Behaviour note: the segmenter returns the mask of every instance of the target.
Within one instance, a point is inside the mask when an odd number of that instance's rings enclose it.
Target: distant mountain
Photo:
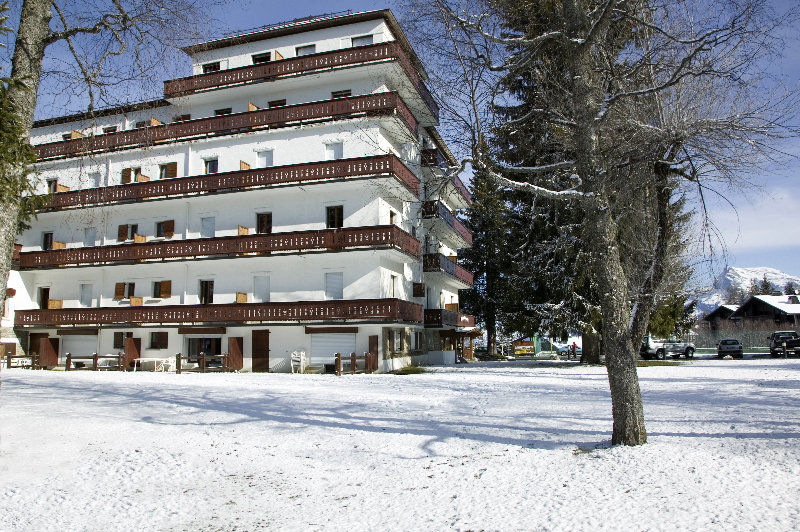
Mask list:
[[[728,291],[731,286],[747,292],[753,279],[758,284],[765,276],[775,290],[782,292],[787,282],[792,281],[800,288],[800,277],[790,275],[773,268],[767,267],[744,268],[727,266],[723,271],[714,281],[712,287],[705,291],[696,294],[692,297],[698,299],[697,310],[702,313],[710,312],[725,302]]]

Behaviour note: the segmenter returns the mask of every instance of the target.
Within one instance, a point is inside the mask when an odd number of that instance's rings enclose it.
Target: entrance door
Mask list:
[[[269,372],[269,330],[252,330],[252,351],[251,355],[252,359],[252,372]]]

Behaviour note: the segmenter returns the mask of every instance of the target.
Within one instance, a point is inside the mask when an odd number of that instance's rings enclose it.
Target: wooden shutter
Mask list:
[[[242,161],[240,159],[240,170],[244,171],[245,170],[250,170],[251,168],[250,164],[246,163],[248,162]]]
[[[171,162],[166,164],[166,178],[170,179],[172,178],[176,178],[177,176],[177,171],[178,163],[176,162]]]
[[[113,349],[122,349],[124,345],[124,333],[122,332],[114,332],[113,335]]]
[[[117,239],[120,243],[121,242],[128,240],[129,227],[127,224],[123,224],[118,226],[118,232]]]
[[[279,60],[284,59],[284,55],[283,57],[282,54],[276,50],[275,49],[274,54],[275,60]]]
[[[248,111],[254,111],[259,110],[259,107],[257,106],[252,102],[248,102]]]
[[[141,338],[126,337],[124,343],[124,364],[126,367],[130,367],[135,359],[137,359],[140,357],[141,347]]]
[[[163,122],[153,117],[151,117],[149,123],[150,126],[154,126],[163,125]]]
[[[130,168],[123,168],[121,176],[121,182],[124,184],[130,183],[132,180],[132,169]]]
[[[243,369],[243,337],[228,337],[228,352],[229,358],[228,365],[228,369],[232,371]]]
[[[157,349],[168,349],[168,332],[164,331],[154,333],[156,336]]]
[[[167,220],[163,222],[164,226],[164,237],[167,238],[172,238],[174,235],[175,221],[173,220]]]
[[[115,283],[115,287],[114,298],[116,300],[120,300],[125,298],[125,283],[119,282],[121,283]]]
[[[171,280],[160,281],[160,288],[161,298],[169,298],[172,296],[171,291]]]

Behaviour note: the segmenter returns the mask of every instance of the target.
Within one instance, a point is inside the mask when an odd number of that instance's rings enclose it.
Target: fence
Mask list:
[[[205,353],[201,353],[195,357],[184,356],[178,352],[175,356],[175,365],[176,373],[193,372],[205,373],[210,372],[231,372],[243,369],[241,355],[232,354],[208,355]],[[187,367],[183,366],[184,360],[188,363],[197,364],[197,366]]]
[[[351,374],[357,374],[358,360],[364,360],[364,373],[372,373],[378,370],[378,357],[377,353],[371,353],[365,352],[364,355],[356,355],[356,353],[351,353],[349,357],[347,356],[343,357],[340,353],[335,353],[335,372],[337,376],[342,376],[342,363],[349,363]]]
[[[4,343],[2,346],[2,360],[6,360],[6,369],[17,368],[25,368],[38,369],[38,361],[35,354],[28,355],[24,353],[17,355],[16,352],[16,344],[8,343]]]
[[[76,369],[84,369],[84,363],[82,362],[76,362],[74,369],[72,366],[74,361],[79,361],[90,360],[92,363],[91,367],[85,368],[94,371],[106,370],[125,371],[125,355],[121,354],[113,355],[99,355],[95,353],[91,355],[73,355],[67,352],[66,357],[65,371],[70,371]],[[106,364],[100,365],[100,360],[111,360],[117,362],[114,364]]]

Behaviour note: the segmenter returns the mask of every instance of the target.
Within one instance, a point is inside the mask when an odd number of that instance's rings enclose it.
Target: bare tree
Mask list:
[[[790,125],[797,109],[797,93],[768,85],[758,69],[779,44],[776,29],[781,21],[797,17],[773,15],[766,0],[716,2],[713,9],[698,1],[565,0],[557,3],[528,0],[434,0],[433,4],[410,0],[417,19],[437,26],[428,32],[448,67],[438,69],[451,94],[466,94],[467,103],[455,110],[469,131],[461,133],[472,145],[460,168],[470,162],[508,187],[551,200],[576,202],[585,214],[581,236],[593,285],[597,291],[612,402],[613,444],[638,445],[647,441],[636,363],[638,349],[668,270],[669,249],[676,239],[676,212],[684,195],[693,192],[706,223],[703,195],[715,180],[735,185],[758,167],[779,157],[775,142],[798,134]],[[510,164],[494,149],[482,149],[481,139],[513,134],[533,122],[543,125],[547,151],[534,153],[523,164]],[[491,113],[494,108],[516,105],[502,81],[510,76],[525,79],[537,103],[513,119]],[[530,139],[530,146],[541,146],[537,139]],[[471,92],[463,87],[481,88]]]
[[[83,96],[90,112],[100,105],[116,103],[116,91],[126,83],[139,79],[153,80],[153,71],[162,73],[165,60],[179,43],[199,38],[197,20],[209,20],[207,9],[217,0],[96,0],[90,1],[50,0],[23,0],[19,23],[14,41],[11,74],[4,80],[3,107],[16,115],[15,130],[18,137],[26,142],[32,127],[43,75],[49,74],[59,78],[61,90],[71,89],[69,97]],[[20,159],[14,164],[3,164],[1,177],[3,185],[0,200],[0,306],[4,301],[13,248],[21,215],[29,214],[22,198],[33,191],[28,159]],[[48,49],[59,53],[61,68],[45,71],[43,65]]]

